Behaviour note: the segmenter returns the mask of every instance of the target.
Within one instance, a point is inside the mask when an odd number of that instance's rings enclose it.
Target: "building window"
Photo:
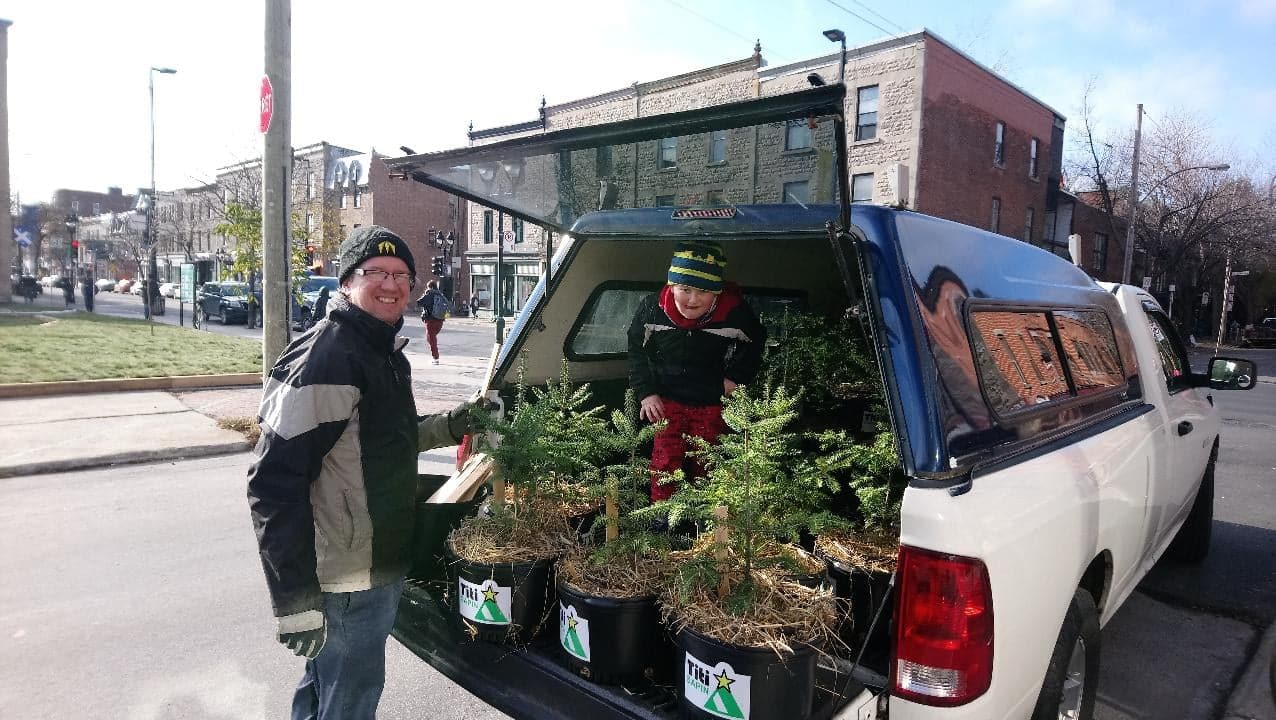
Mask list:
[[[353,207],[357,208],[361,208],[361,193],[359,188],[355,187],[353,190]]]
[[[613,173],[612,148],[610,145],[604,145],[596,148],[595,152],[596,156],[595,160],[596,164],[596,176],[601,177],[609,176]]]
[[[811,148],[811,130],[806,120],[800,119],[788,121],[786,125],[785,146],[784,150],[795,150]]]
[[[868,140],[876,137],[879,94],[879,86],[875,85],[859,88],[857,92],[857,115],[855,135],[855,141]]]
[[[788,203],[792,203],[805,204],[809,203],[809,181],[795,181],[783,184],[783,202]]]
[[[654,207],[670,207],[675,205],[675,195],[657,195],[654,199]]]
[[[1023,242],[1032,243],[1033,228],[1035,220],[1035,209],[1031,207],[1026,209],[1025,218],[1025,225],[1023,235]]]
[[[101,215],[101,206],[100,202],[93,202],[93,215]]]
[[[1001,122],[997,122],[995,128],[994,164],[1001,166],[1004,164],[1004,151],[1005,125]]]
[[[708,162],[711,164],[726,163],[727,135],[725,130],[721,131],[711,131],[709,135]]]
[[[483,213],[483,244],[492,244],[494,235],[494,215],[492,210],[485,210]]]
[[[721,205],[725,204],[724,197],[724,191],[720,189],[714,190],[706,190],[705,203],[708,205]]]
[[[863,174],[852,174],[851,179],[852,190],[851,199],[851,203],[868,203],[873,201],[875,175],[872,173],[865,173]]]
[[[1103,233],[1096,233],[1094,238],[1093,257],[1093,265],[1095,270],[1101,272],[1106,270],[1108,251],[1108,236]]]
[[[307,174],[306,187],[306,197],[308,200],[314,198],[314,186],[315,176],[313,172]]]
[[[71,200],[71,209],[73,213],[78,214],[79,212],[79,205],[80,205],[78,200]]]
[[[1035,137],[1030,140],[1030,153],[1028,173],[1030,178],[1038,178],[1038,141]]]
[[[1001,202],[1000,198],[996,197],[992,198],[991,209],[990,230],[995,233],[999,232],[1000,222]]]
[[[1043,246],[1048,246],[1052,244],[1054,240],[1056,232],[1055,225],[1057,221],[1057,215],[1055,211],[1047,211],[1044,216],[1043,239]]]
[[[524,242],[524,222],[520,219],[516,218],[512,221],[514,233],[514,243],[519,244]]]
[[[672,169],[677,167],[677,138],[664,138],[659,141],[658,152],[658,169]]]
[[[305,216],[306,226],[308,233],[313,234],[315,230],[315,218],[311,213],[307,212]]]
[[[344,188],[342,188],[339,200],[339,208],[344,209],[347,207],[347,203],[346,194]]]

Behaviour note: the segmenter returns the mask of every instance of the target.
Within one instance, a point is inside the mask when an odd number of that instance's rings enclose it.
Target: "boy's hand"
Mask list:
[[[640,417],[654,424],[665,419],[665,413],[662,400],[659,395],[651,395],[641,400]]]
[[[730,396],[738,386],[738,384],[728,378],[724,378],[723,384],[725,396]]]

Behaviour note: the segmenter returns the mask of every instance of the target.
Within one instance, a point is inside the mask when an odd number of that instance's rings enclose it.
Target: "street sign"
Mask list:
[[[273,117],[274,106],[273,101],[273,89],[271,81],[267,75],[263,75],[261,80],[260,97],[260,120],[259,127],[261,134],[266,134],[270,128]]]
[[[25,248],[31,245],[30,232],[27,228],[17,227],[14,231],[16,241],[19,246]]]
[[[1144,276],[1142,280],[1142,288],[1146,291],[1150,289],[1152,282],[1152,278],[1149,276]]]
[[[1243,276],[1248,276],[1250,273],[1250,271],[1234,271],[1230,274],[1234,277]]]
[[[195,298],[195,264],[184,263],[180,265],[180,302],[193,302]]]
[[[504,242],[508,243],[512,243],[515,239],[515,232],[512,230],[505,230],[502,234],[502,238]]]

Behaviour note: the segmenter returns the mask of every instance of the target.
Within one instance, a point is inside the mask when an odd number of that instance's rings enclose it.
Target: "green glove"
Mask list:
[[[318,656],[326,642],[326,619],[321,610],[308,610],[300,613],[279,617],[277,621],[278,625],[277,639],[297,656],[312,659]]]

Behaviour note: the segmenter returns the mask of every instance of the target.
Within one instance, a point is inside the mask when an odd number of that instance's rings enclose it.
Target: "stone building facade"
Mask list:
[[[848,49],[846,69],[849,172],[853,202],[871,202],[908,208],[1011,236],[1066,254],[1067,236],[1075,231],[1073,220],[1090,223],[1090,209],[1059,213],[1064,116],[981,65],[933,33],[922,31]],[[834,201],[834,170],[821,164],[822,149],[832,146],[830,123],[811,128],[770,126],[666,139],[572,155],[569,173],[576,196],[565,201],[580,209],[735,203]],[[532,134],[698,108],[797,91],[809,87],[813,73],[827,83],[838,82],[840,52],[776,67],[767,67],[757,46],[750,58],[556,105],[541,105],[537,120],[470,132],[471,145],[482,145]],[[540,227],[521,228],[512,219],[476,203],[468,203],[469,234],[465,248],[461,285],[475,290],[489,313],[498,239],[512,235],[503,248],[506,313],[517,314],[545,259],[545,238]],[[517,171],[527,178],[551,170],[530,162]],[[1096,242],[1098,230],[1089,230],[1088,242]]]

